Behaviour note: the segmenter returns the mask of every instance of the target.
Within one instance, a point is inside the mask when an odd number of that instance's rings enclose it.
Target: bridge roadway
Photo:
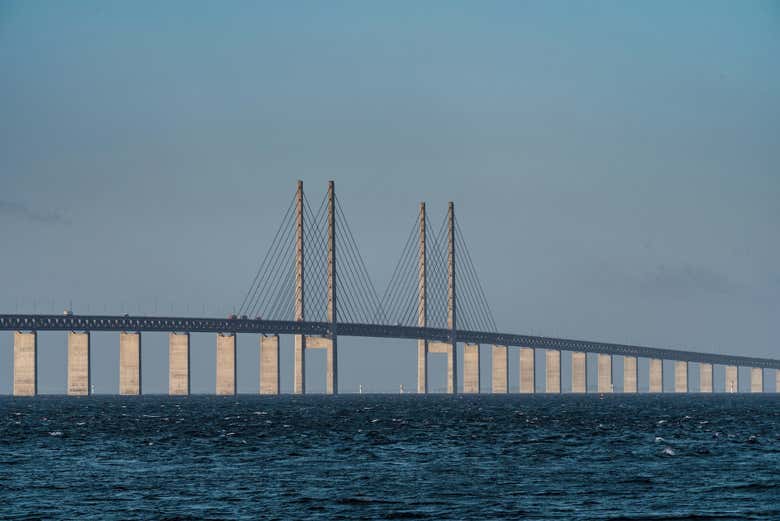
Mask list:
[[[109,331],[166,332],[251,333],[260,334],[295,334],[331,336],[331,324],[323,322],[206,318],[84,315],[65,315],[8,314],[0,316],[0,330],[13,331]],[[780,369],[780,360],[729,355],[713,354],[692,351],[590,341],[515,334],[457,330],[457,342],[499,345],[596,353],[747,367]],[[339,336],[409,339],[423,339],[435,341],[449,341],[451,333],[450,329],[350,323],[338,323],[335,328]]]

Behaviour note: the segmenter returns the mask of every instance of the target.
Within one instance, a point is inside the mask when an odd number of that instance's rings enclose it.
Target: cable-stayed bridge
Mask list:
[[[614,391],[613,356],[623,357],[622,390],[629,393],[640,391],[639,357],[649,359],[646,387],[649,392],[663,392],[663,360],[674,361],[674,391],[691,392],[690,363],[698,365],[698,392],[715,391],[715,365],[726,366],[722,391],[739,390],[739,367],[750,367],[750,391],[760,392],[769,387],[780,388],[780,360],[499,332],[452,203],[440,223],[431,220],[422,202],[385,289],[379,292],[371,278],[332,181],[322,199],[311,203],[300,181],[272,241],[238,306],[238,313],[227,318],[55,315],[0,315],[0,330],[14,330],[14,395],[37,394],[37,331],[68,331],[68,394],[90,394],[90,331],[120,331],[120,394],[141,394],[141,332],[169,331],[169,394],[190,394],[189,332],[217,333],[217,394],[236,393],[236,333],[259,333],[261,361],[259,387],[262,394],[278,394],[280,389],[279,358],[279,335],[294,335],[294,393],[306,393],[305,366],[307,349],[326,349],[326,390],[330,395],[338,392],[338,337],[345,336],[416,339],[418,350],[417,393],[428,393],[428,361],[430,354],[441,353],[447,356],[447,391],[475,393],[480,391],[480,345],[492,345],[491,390],[496,393],[508,393],[509,347],[520,347],[520,392],[535,393],[535,349],[545,350],[545,392],[561,393],[561,352],[571,352],[571,392],[588,392],[587,353],[598,353],[596,389],[603,394]],[[774,368],[774,386],[765,386],[764,375]],[[461,365],[458,343],[463,344]]]

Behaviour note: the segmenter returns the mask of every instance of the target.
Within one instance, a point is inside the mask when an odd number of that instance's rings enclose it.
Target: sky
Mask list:
[[[436,223],[455,200],[459,220],[500,331],[779,358],[780,251],[780,3],[767,1],[617,2],[174,2],[29,2],[1,0],[0,13],[0,313],[63,311],[224,316],[239,306],[300,178],[312,200],[319,200],[331,178],[376,286],[385,288],[421,200]],[[343,391],[415,389],[416,342],[342,338],[340,342],[340,384]],[[39,391],[65,391],[65,334],[44,332],[39,339]],[[93,335],[93,381],[97,392],[115,393],[118,385],[118,335],[103,333]],[[167,336],[144,335],[144,392],[167,391]],[[213,392],[215,359],[213,335],[192,335],[193,392]],[[239,392],[257,392],[257,337],[239,337]],[[12,333],[0,332],[0,393],[10,393]],[[311,390],[324,389],[324,352],[308,353],[307,377]],[[282,338],[282,389],[292,386],[292,339]],[[444,360],[431,361],[431,387],[444,387]],[[489,348],[483,350],[483,388],[489,388]]]

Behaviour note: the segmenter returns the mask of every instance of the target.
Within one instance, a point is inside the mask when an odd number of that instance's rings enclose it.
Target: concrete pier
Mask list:
[[[429,353],[441,353],[447,355],[447,394],[454,394],[457,390],[455,386],[456,384],[456,377],[455,373],[456,369],[455,363],[454,346],[448,342],[429,342],[428,349]]]
[[[508,369],[509,365],[508,358],[508,347],[506,346],[494,345],[492,349],[492,394],[504,394],[508,393]]]
[[[418,371],[417,384],[417,394],[427,394],[428,390],[428,382],[427,378],[428,366],[427,362],[428,354],[428,342],[425,340],[418,340],[418,359],[417,367]]]
[[[120,332],[119,381],[119,391],[120,395],[141,395],[141,334],[137,332]]]
[[[739,392],[738,379],[738,368],[735,366],[725,366],[725,383],[724,392],[729,393],[735,393]]]
[[[780,393],[780,369],[776,369],[775,371],[776,375],[775,382],[775,391],[776,393]]]
[[[546,352],[546,393],[561,393],[561,354],[559,350],[554,350],[548,349]]]
[[[763,392],[763,368],[751,368],[751,393],[759,393]]]
[[[521,347],[519,357],[520,368],[519,387],[520,393],[529,394],[535,393],[535,352],[534,348]]]
[[[638,367],[637,358],[633,356],[623,356],[623,393],[638,393]]]
[[[91,394],[90,365],[90,336],[89,332],[74,332],[70,331],[68,335],[67,378],[67,395],[84,396]]]
[[[676,393],[688,393],[688,362],[684,361],[676,361],[674,367],[674,379],[675,385],[674,389]]]
[[[13,378],[13,396],[35,396],[37,393],[37,332],[21,332],[17,331],[14,335]]]
[[[231,333],[223,334],[221,333],[217,335],[216,353],[216,395],[236,395],[236,336]]]
[[[322,349],[326,350],[326,394],[336,394],[337,386],[337,352],[335,339],[321,336],[305,336],[305,350],[314,349]]]
[[[278,395],[280,392],[279,350],[279,335],[274,335],[266,336],[264,335],[260,337],[260,394],[265,395]]]
[[[306,340],[304,335],[294,335],[294,366],[293,389],[293,394],[305,394],[305,358]]]
[[[587,393],[587,357],[585,352],[572,352],[571,357],[571,364],[572,381],[571,393]]]
[[[598,385],[598,393],[609,393],[613,392],[612,371],[612,356],[607,354],[598,354],[598,375],[597,379]]]
[[[169,395],[190,395],[190,362],[189,333],[169,333]]]
[[[663,393],[663,361],[660,359],[649,359],[649,393]]]
[[[474,344],[466,343],[464,346],[463,369],[463,392],[469,394],[478,394],[480,391],[480,355],[479,344]]]
[[[335,339],[329,339],[329,343],[326,347],[326,394],[331,395],[338,393],[338,359],[337,340]]]
[[[699,381],[700,382],[699,391],[701,393],[713,393],[713,365],[706,363],[699,363],[699,374],[700,372]]]

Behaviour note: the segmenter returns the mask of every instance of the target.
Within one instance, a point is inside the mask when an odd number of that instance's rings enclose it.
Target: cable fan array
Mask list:
[[[419,229],[420,214],[418,213],[392,275],[382,300],[386,314],[395,325],[418,326],[419,312],[419,262],[420,252]],[[456,325],[458,329],[485,331],[496,331],[495,322],[462,232],[456,218],[455,223],[455,279],[457,306]],[[426,251],[426,323],[428,327],[448,328],[448,256],[447,219],[446,215],[438,229],[434,229],[426,213],[425,219]]]
[[[295,303],[301,296],[296,289],[296,223],[295,196],[284,215],[267,254],[262,260],[249,289],[239,307],[238,314],[270,320],[295,320]],[[336,269],[337,314],[339,322],[371,324],[383,324],[387,323],[378,294],[372,281],[340,202],[336,196],[335,201],[335,227],[337,260]],[[327,322],[328,282],[328,235],[327,222],[328,216],[327,193],[314,211],[308,197],[303,195],[303,287],[304,319],[308,321]]]
[[[304,192],[302,197],[303,239],[303,296],[296,289],[296,261],[297,223],[296,196],[289,204],[269,249],[262,261],[239,308],[238,314],[270,320],[295,320],[295,302],[303,297],[303,319],[307,321],[327,322],[328,282],[328,198],[327,193],[314,210]],[[418,326],[419,260],[420,250],[419,231],[420,213],[416,218],[384,294],[380,297],[372,281],[339,199],[334,194],[337,312],[338,322],[368,324]],[[496,325],[457,218],[454,226],[457,310],[457,329],[496,332]],[[448,279],[447,264],[448,256],[447,217],[436,230],[425,215],[426,250],[426,323],[428,327],[447,328]]]

